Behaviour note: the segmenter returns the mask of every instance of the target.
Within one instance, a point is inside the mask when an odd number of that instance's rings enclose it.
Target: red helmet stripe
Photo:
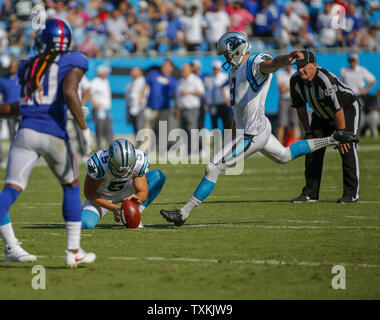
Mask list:
[[[64,30],[64,26],[62,22],[60,20],[56,19],[57,22],[61,30],[60,41],[60,51],[64,50],[63,49],[64,40],[65,36]]]

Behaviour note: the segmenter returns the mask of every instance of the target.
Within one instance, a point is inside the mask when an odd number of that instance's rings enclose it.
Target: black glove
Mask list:
[[[360,139],[359,136],[355,135],[351,132],[348,132],[344,130],[340,129],[339,131],[339,129],[333,134],[333,138],[341,144],[350,143],[358,143]]]

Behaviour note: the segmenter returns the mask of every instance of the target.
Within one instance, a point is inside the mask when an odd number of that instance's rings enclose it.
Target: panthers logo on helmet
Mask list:
[[[245,40],[236,36],[231,36],[233,37],[228,38],[224,41],[226,45],[229,45],[229,49],[232,50],[236,49],[237,47],[246,42]]]

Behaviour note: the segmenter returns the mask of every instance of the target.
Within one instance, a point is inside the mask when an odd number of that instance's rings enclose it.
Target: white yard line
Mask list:
[[[184,227],[187,228],[209,227],[242,228],[253,228],[276,229],[380,229],[380,226],[340,226],[342,225],[334,226],[318,226],[306,225],[302,226],[284,225],[271,225],[253,224],[254,222],[247,224],[243,224],[225,223],[221,222],[221,223],[195,224],[185,224]],[[32,222],[25,221],[21,222],[12,222],[12,224],[29,225],[64,225],[64,223],[54,222]],[[145,228],[140,230],[159,231],[170,231],[177,230],[177,228],[166,229],[164,230],[154,228],[155,225],[145,225]],[[292,220],[287,220],[290,221],[300,223],[330,223],[323,221],[314,221]],[[272,223],[277,221],[282,222],[285,220],[270,220],[271,224]],[[167,225],[170,226],[170,224]]]
[[[325,267],[330,267],[335,265],[339,265],[347,267],[358,268],[380,268],[380,264],[355,263],[333,262],[320,262],[300,261],[296,260],[288,261],[272,259],[261,260],[259,259],[231,260],[223,258],[216,259],[212,258],[210,259],[198,258],[176,257],[174,258],[162,257],[105,257],[97,256],[109,260],[132,261],[146,261],[169,262],[199,263],[205,264],[209,263],[214,264],[225,264],[268,265],[295,266]],[[39,259],[52,259],[50,258],[64,259],[66,256],[44,255],[35,255]],[[5,254],[0,254],[1,258]]]
[[[236,260],[214,259],[187,258],[181,257],[172,258],[162,257],[109,257],[108,259],[114,260],[133,261],[141,261],[139,260],[154,261],[186,262],[205,263],[218,263],[241,264],[270,265],[281,265],[304,266],[328,266],[341,265],[346,267],[363,268],[380,268],[380,265],[376,264],[363,264],[327,262],[317,262],[299,261],[295,260],[291,261],[286,261],[273,259],[265,260],[252,259],[244,260]]]
[[[243,228],[253,228],[276,229],[380,229],[380,227],[374,226],[306,226],[301,226],[279,225],[236,225],[225,223],[219,223],[221,224],[215,223],[216,224],[209,223],[211,224],[188,224],[183,226],[190,227],[220,227]],[[275,221],[270,221],[273,222]]]
[[[174,258],[162,257],[103,257],[99,256],[109,260],[132,261],[147,261],[170,262],[200,263],[209,263],[216,264],[220,263],[227,264],[270,265],[293,266],[300,266],[323,267],[330,267],[336,265],[341,265],[346,267],[359,268],[380,268],[380,264],[355,263],[333,262],[320,262],[300,261],[296,260],[288,261],[272,259],[261,260],[259,259],[231,260],[226,259],[222,258],[217,259],[213,258],[209,259],[199,258],[177,257]],[[57,258],[62,259],[66,256],[42,255],[35,256],[39,259],[46,259]],[[0,256],[4,257],[4,254],[0,254]]]

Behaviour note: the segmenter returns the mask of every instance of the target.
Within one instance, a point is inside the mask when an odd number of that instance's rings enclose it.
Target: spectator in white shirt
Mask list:
[[[183,65],[181,72],[181,77],[176,92],[176,117],[180,119],[181,127],[186,131],[188,139],[190,140],[192,129],[198,129],[198,122],[201,103],[201,98],[205,93],[205,89],[202,80],[192,72],[192,66],[187,63]],[[191,139],[191,144],[188,144],[188,151],[194,150],[198,150],[197,145],[199,140]]]
[[[358,100],[360,104],[361,108],[361,114],[359,128],[359,133],[366,123],[365,115],[369,110],[370,99],[368,93],[371,89],[376,83],[376,79],[374,75],[368,70],[364,67],[359,65],[358,66],[359,58],[358,54],[349,54],[348,61],[350,66],[347,68],[343,67],[340,71],[340,79],[347,85],[351,88]]]
[[[215,11],[207,11],[205,15],[206,27],[206,36],[209,48],[209,50],[216,50],[216,44],[219,39],[223,34],[227,32],[230,25],[230,19],[228,14],[223,9],[223,0],[218,0],[215,4]]]
[[[324,11],[319,13],[317,19],[316,26],[318,30],[319,40],[324,46],[329,47],[334,47],[338,43],[342,42],[342,29],[337,28],[333,25],[336,18],[335,14],[332,9],[332,3],[328,2],[329,3],[325,3]]]
[[[228,75],[222,71],[222,64],[218,59],[212,63],[213,69],[213,75],[205,79],[205,84],[207,92],[206,98],[206,102],[209,108],[212,124],[213,129],[218,129],[218,119],[221,118],[223,125],[223,129],[231,129],[233,121],[233,116],[232,107],[230,106],[229,93]]]
[[[73,151],[76,155],[78,159],[82,159],[83,162],[86,162],[88,158],[86,154],[86,151],[84,147],[84,140],[82,131],[77,123],[74,118],[70,110],[67,111],[68,119],[66,129],[70,139],[72,145]],[[88,78],[84,74],[78,86],[78,94],[82,106],[82,110],[85,117],[89,114],[89,111],[85,104],[90,98],[91,84]],[[78,157],[78,149],[81,156],[82,157]]]
[[[196,6],[192,6],[190,10],[190,16],[184,16],[180,19],[184,27],[184,33],[186,50],[191,52],[198,51],[203,40],[203,29],[207,26],[203,16],[196,11],[198,10]]]
[[[142,71],[139,67],[135,67],[131,69],[130,75],[133,80],[126,85],[126,92],[125,99],[126,97],[127,120],[129,122],[131,122],[134,128],[135,134],[137,134],[139,130],[143,129],[145,120],[144,117],[144,111],[146,106],[148,91],[146,89],[142,97],[142,91],[145,85],[145,78]]]
[[[98,150],[108,145],[112,142],[113,138],[112,119],[110,115],[111,103],[111,91],[108,79],[107,78],[110,71],[110,67],[102,65],[97,67],[96,71],[98,76],[91,81],[91,101],[93,108],[93,117],[95,125],[97,148]],[[102,140],[103,136],[105,139],[105,144],[102,144]]]
[[[359,59],[358,54],[349,54],[348,61],[350,66],[347,68],[343,67],[340,71],[340,79],[351,88],[356,96],[365,95],[369,92],[372,87],[376,84],[376,78],[369,70],[362,66],[358,65]]]
[[[280,21],[277,32],[277,37],[279,42],[282,47],[286,47],[290,43],[293,45],[299,44],[301,40],[300,37],[302,35],[305,28],[305,23],[303,19],[295,13],[293,7],[289,5],[287,5],[284,12],[280,15]]]
[[[124,49],[124,44],[127,38],[132,38],[131,37],[128,31],[128,27],[125,18],[121,14],[121,13],[117,8],[112,12],[111,16],[106,19],[105,23],[107,34],[109,37],[107,42],[107,46],[111,49],[116,52],[120,52],[120,50]]]
[[[298,118],[296,109],[290,107],[291,102],[290,97],[290,77],[296,70],[289,65],[283,69],[279,70],[276,74],[276,82],[278,86],[279,90],[279,104],[277,116],[277,139],[284,145],[290,144],[298,140]],[[290,141],[285,141],[285,129],[290,129]]]

